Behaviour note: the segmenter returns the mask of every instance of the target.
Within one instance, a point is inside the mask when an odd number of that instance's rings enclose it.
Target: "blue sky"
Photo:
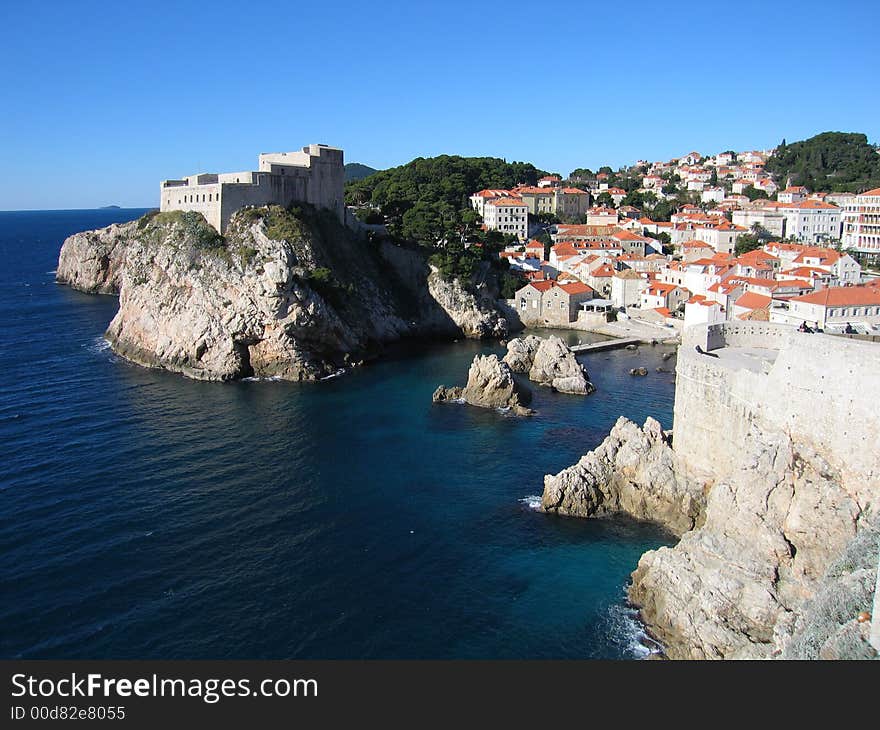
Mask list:
[[[761,148],[831,130],[865,132],[872,142],[880,142],[880,50],[876,36],[880,10],[877,1],[675,2],[464,2],[224,2],[81,0],[77,2],[6,3],[0,37],[3,102],[0,123],[0,209],[157,205],[159,180],[197,172],[253,169],[258,152],[295,149],[314,141],[344,147],[347,160],[384,168],[435,154],[487,155],[530,161],[542,168],[565,173],[578,166],[623,165],[640,158],[664,159],[691,151]]]

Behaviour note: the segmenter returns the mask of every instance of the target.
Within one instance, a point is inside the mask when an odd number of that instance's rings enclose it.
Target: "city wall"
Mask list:
[[[818,334],[803,334],[789,327],[764,323],[744,323],[692,327],[685,331],[678,357],[674,414],[674,447],[691,466],[710,474],[728,473],[739,464],[739,454],[747,434],[753,427],[766,432],[781,431],[790,435],[794,444],[809,444],[843,479],[863,482],[854,491],[876,495],[880,481],[880,462],[876,450],[876,436],[880,431],[880,415],[875,396],[880,393],[880,349],[876,344]],[[707,351],[723,348],[757,348],[777,350],[775,362],[764,362],[764,372],[754,372],[722,357],[716,358],[696,352],[695,343]]]

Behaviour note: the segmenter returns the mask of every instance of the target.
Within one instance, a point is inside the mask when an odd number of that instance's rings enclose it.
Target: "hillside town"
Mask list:
[[[880,255],[880,188],[859,194],[827,192],[789,184],[782,187],[763,169],[773,151],[724,152],[707,158],[695,151],[666,162],[640,162],[623,172],[576,170],[567,181],[556,175],[543,176],[536,184],[476,191],[469,199],[485,230],[500,231],[512,242],[500,254],[527,282],[510,302],[526,326],[592,328],[603,322],[631,319],[666,328],[739,320],[777,322],[830,333],[874,334],[880,331],[880,278],[868,275]],[[652,219],[649,213],[671,202],[677,203],[666,220]],[[625,175],[629,190],[614,184]]]

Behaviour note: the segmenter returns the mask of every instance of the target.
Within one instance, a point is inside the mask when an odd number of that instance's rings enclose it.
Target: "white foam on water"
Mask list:
[[[541,511],[541,504],[542,500],[541,496],[534,495],[530,495],[518,500],[520,504],[524,504],[528,508],[535,511]]]
[[[252,376],[250,377],[242,378],[241,381],[244,382],[279,382],[283,379],[279,376],[272,376],[260,377]]]
[[[101,354],[111,349],[110,342],[106,340],[103,336],[99,336],[82,346],[92,352],[97,354]]]
[[[341,368],[334,372],[319,379],[322,381],[324,381],[338,377],[342,375],[346,372],[345,368]]]
[[[627,658],[644,659],[650,656],[663,653],[663,648],[661,644],[649,636],[646,628],[639,618],[637,610],[630,606],[617,604],[609,607],[609,638],[622,649],[624,654]]]

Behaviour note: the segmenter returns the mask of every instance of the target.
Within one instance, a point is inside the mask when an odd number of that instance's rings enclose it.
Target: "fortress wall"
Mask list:
[[[765,347],[774,340],[781,348],[768,373],[758,373],[724,364],[724,359],[707,357],[683,343],[678,355],[674,423],[675,450],[693,467],[717,476],[737,466],[745,437],[753,426],[764,432],[782,431],[791,435],[793,442],[808,445],[820,453],[851,487],[851,492],[867,496],[880,484],[880,462],[876,450],[876,434],[880,433],[880,410],[876,405],[876,394],[880,394],[880,349],[875,344],[822,335],[798,333],[779,326],[775,335],[766,324],[749,334],[752,324],[745,323],[715,334],[738,347]]]
[[[319,157],[312,157],[310,171],[310,176],[307,202],[317,207],[332,210],[340,221],[344,222],[345,218],[344,191],[344,176],[343,151],[334,149],[321,148]]]
[[[160,188],[160,211],[174,210],[195,211],[201,213],[212,226],[222,233],[234,212],[243,207],[276,204],[287,207],[296,202],[310,203],[316,207],[332,210],[341,223],[345,223],[343,150],[311,144],[300,152],[261,154],[259,160],[260,172],[225,173],[220,175],[206,174],[187,177],[191,184]],[[214,184],[195,184],[209,181]],[[213,200],[206,200],[209,194]]]
[[[706,352],[724,346],[733,347],[755,347],[769,349],[782,349],[792,335],[800,335],[793,326],[758,322],[732,321],[706,326],[697,325],[685,328],[682,334],[682,345],[688,349],[693,349],[695,345],[700,345]]]
[[[221,231],[221,205],[220,196],[221,186],[217,184],[196,186],[177,186],[161,189],[160,196],[160,210],[164,212],[173,210],[194,211],[202,214],[210,225]],[[208,195],[212,197],[208,202]]]
[[[263,174],[257,175],[257,185],[224,184],[222,191],[220,221],[222,227],[218,230],[225,230],[227,224],[234,213],[245,206],[260,206],[276,203],[285,207],[296,201],[307,201],[309,184],[308,169],[303,168],[301,172],[282,176]]]

